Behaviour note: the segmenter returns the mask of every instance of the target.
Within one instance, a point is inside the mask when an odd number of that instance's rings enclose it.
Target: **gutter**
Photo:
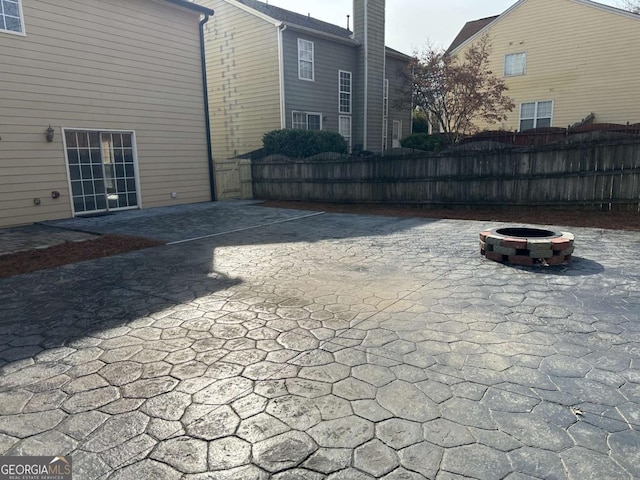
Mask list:
[[[360,46],[360,43],[351,38],[347,38],[336,35],[318,30],[306,27],[292,23],[286,23],[287,27],[299,32],[322,38],[330,39],[336,42],[351,46]]]
[[[209,13],[203,13],[204,17],[199,24],[201,59],[202,78],[205,116],[207,145],[208,169],[211,201],[216,201],[215,187],[214,162],[212,150],[211,124],[210,115],[206,61],[205,44],[204,27],[214,13],[212,9]]]
[[[364,110],[363,139],[363,149],[364,151],[368,150],[367,146],[368,128],[368,86],[369,78],[368,39],[368,0],[365,0],[364,5],[364,82],[364,105],[363,112]]]

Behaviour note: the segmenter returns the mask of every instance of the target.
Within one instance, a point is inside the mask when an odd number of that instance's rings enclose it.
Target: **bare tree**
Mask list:
[[[474,122],[480,121],[495,123],[505,120],[507,112],[513,111],[515,106],[511,98],[506,95],[507,88],[503,80],[494,75],[489,68],[489,58],[491,47],[489,36],[485,35],[469,47],[461,58],[448,55],[440,49],[428,47],[419,55],[415,56],[410,64],[408,72],[413,90],[414,105],[425,112],[434,124],[434,129],[451,135],[455,141],[478,130]]]
[[[640,14],[640,0],[621,0],[620,3],[621,8],[632,12],[633,13]]]

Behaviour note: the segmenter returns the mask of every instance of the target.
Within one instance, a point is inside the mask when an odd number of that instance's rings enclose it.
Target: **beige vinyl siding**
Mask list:
[[[491,69],[500,76],[504,73],[504,56],[510,53],[527,52],[526,75],[505,77],[509,92],[517,106],[503,125],[480,125],[492,129],[500,127],[512,130],[519,129],[519,108],[521,103],[552,100],[554,104],[552,126],[564,127],[578,122],[591,112],[595,113],[595,122],[616,123],[640,123],[640,64],[636,51],[640,41],[640,17],[634,18],[570,0],[527,0],[493,24],[489,29],[493,47]]]
[[[223,0],[201,0],[199,4],[214,9],[216,14],[206,27],[206,42],[208,81],[214,163],[231,158],[262,148],[262,137],[265,132],[281,128],[278,31],[274,24]],[[217,190],[219,198],[226,197],[221,184]]]
[[[66,161],[62,140],[62,128],[108,129],[135,131],[142,206],[149,207],[209,200],[206,133],[202,88],[198,23],[200,19],[198,13],[174,7],[163,1],[141,0],[23,0],[26,36],[0,34],[3,64],[0,79],[0,226],[71,216]],[[45,132],[49,124],[55,129],[54,143],[46,143]],[[51,191],[59,191],[62,195],[57,201],[51,198]],[[34,206],[33,198],[41,198],[41,206]],[[178,199],[171,199],[170,192],[178,192]]]

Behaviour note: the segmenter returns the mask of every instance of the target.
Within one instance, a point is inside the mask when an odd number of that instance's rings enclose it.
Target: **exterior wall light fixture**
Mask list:
[[[53,142],[55,130],[52,128],[50,124],[46,131],[46,139],[49,143]]]

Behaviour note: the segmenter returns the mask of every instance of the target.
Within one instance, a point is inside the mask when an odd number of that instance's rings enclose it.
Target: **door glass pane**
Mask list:
[[[78,165],[70,165],[69,168],[70,176],[71,181],[78,180],[81,178],[80,172],[80,169]]]
[[[100,148],[100,134],[97,132],[92,132],[89,135],[90,148]]]
[[[85,195],[86,211],[94,211],[97,209],[96,206],[95,196],[91,195]]]
[[[68,149],[67,156],[69,164],[71,165],[79,163],[79,155],[75,147],[72,151]]]
[[[71,182],[72,190],[72,194],[74,197],[79,196],[81,196],[83,192],[81,183],[77,181],[73,181]]]
[[[104,210],[107,208],[106,197],[103,195],[100,195],[96,196],[96,206],[97,210]]]
[[[85,164],[91,163],[90,162],[90,154],[88,149],[79,149],[78,151],[79,159],[80,163]]]
[[[73,148],[77,147],[77,142],[76,133],[67,131],[66,133],[65,131],[65,136],[66,140],[67,148]]]
[[[82,212],[86,211],[83,198],[82,196],[77,196],[79,197],[74,197],[73,201],[74,205],[74,211],[77,212]]]
[[[79,132],[77,133],[78,143],[78,147],[83,148],[88,148],[89,145],[88,140],[88,133],[86,132]]]

